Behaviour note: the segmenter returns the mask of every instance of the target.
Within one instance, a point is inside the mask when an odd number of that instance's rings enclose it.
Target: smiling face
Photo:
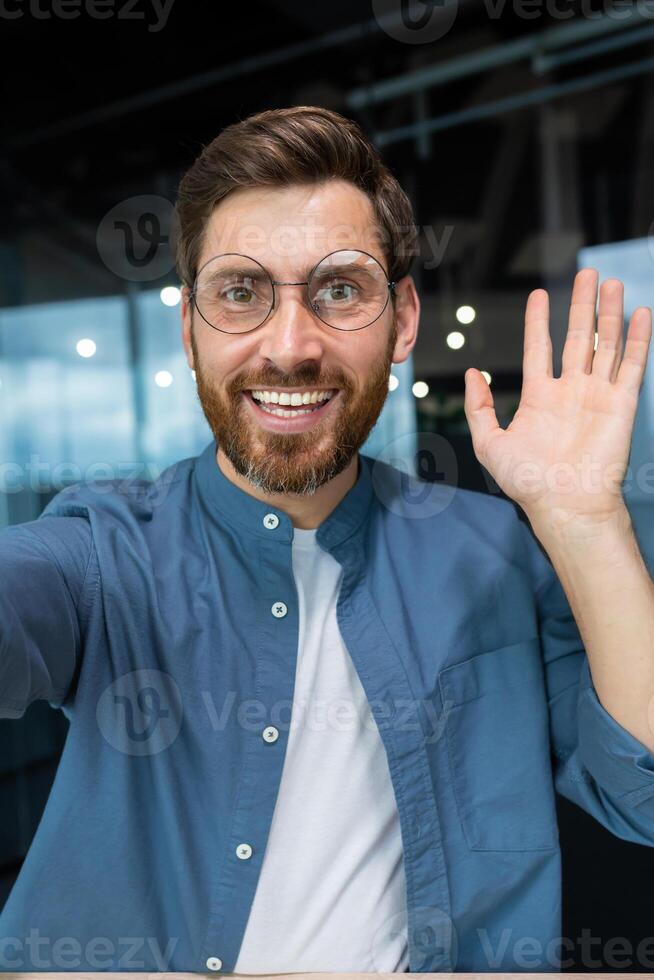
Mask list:
[[[355,331],[337,330],[320,321],[306,305],[306,286],[276,285],[275,309],[261,326],[247,333],[229,334],[216,330],[203,319],[188,301],[188,288],[182,291],[183,340],[189,366],[195,370],[198,396],[216,442],[237,473],[266,494],[310,494],[348,468],[376,422],[387,397],[391,364],[406,360],[415,342],[420,308],[412,279],[407,276],[396,287],[397,297],[374,323]],[[214,211],[207,228],[198,268],[217,255],[234,252],[256,259],[275,280],[291,283],[307,280],[307,272],[331,251],[350,248],[368,252],[387,268],[369,199],[355,186],[339,179],[305,186],[248,188],[231,192]],[[322,408],[287,421],[260,408],[250,395],[252,391],[304,392],[331,390],[334,394]]]

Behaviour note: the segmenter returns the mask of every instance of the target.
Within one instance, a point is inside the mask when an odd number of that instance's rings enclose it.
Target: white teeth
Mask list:
[[[273,391],[261,390],[255,390],[251,392],[254,399],[261,402],[277,404],[298,406],[304,404],[314,404],[329,399],[332,395],[334,391],[317,391],[295,392],[291,394],[285,392],[281,393]]]
[[[313,409],[304,409],[291,411],[287,411],[277,408],[269,408],[263,404],[259,407],[265,412],[284,418],[292,418],[303,415],[310,414],[315,410]]]

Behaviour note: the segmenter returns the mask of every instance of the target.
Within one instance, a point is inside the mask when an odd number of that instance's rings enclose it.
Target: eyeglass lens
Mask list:
[[[371,323],[381,315],[388,300],[388,285],[385,271],[374,257],[358,250],[340,250],[325,257],[313,270],[307,287],[309,303],[314,313],[324,322],[339,329],[358,329]],[[213,258],[202,267],[196,281],[195,302],[202,317],[215,328],[227,332],[246,332],[263,323],[273,307],[275,295],[273,283],[266,269],[252,258],[235,254],[225,254]]]

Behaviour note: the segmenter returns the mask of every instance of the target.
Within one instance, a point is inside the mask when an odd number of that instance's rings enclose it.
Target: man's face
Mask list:
[[[238,473],[266,493],[311,494],[345,469],[365,441],[378,418],[386,398],[391,364],[406,359],[415,339],[409,328],[399,343],[397,318],[390,300],[381,317],[363,329],[342,332],[323,323],[307,308],[305,286],[277,285],[275,309],[261,326],[245,334],[228,334],[212,328],[187,301],[186,289],[183,304],[184,343],[190,365],[195,371],[198,394],[205,416],[220,448]],[[306,270],[337,249],[355,248],[370,253],[387,268],[369,199],[354,186],[341,180],[306,186],[241,189],[232,193],[213,211],[197,268],[216,255],[236,252],[259,261],[275,280],[295,283],[306,279]],[[251,398],[251,390],[330,389],[335,392],[324,408],[293,423],[293,430],[284,431],[284,422],[260,409]],[[410,279],[410,295],[416,295]]]

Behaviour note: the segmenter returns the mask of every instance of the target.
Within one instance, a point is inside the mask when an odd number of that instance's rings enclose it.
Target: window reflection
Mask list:
[[[141,477],[154,480],[165,467],[178,460],[199,453],[212,437],[195,392],[195,385],[182,345],[179,306],[165,303],[158,288],[116,297],[104,297],[0,309],[0,502],[0,527],[36,518],[50,498],[63,487],[80,480]],[[402,435],[403,461],[394,457],[394,464],[410,470],[416,447],[415,400],[411,391],[413,376],[411,359],[392,366],[392,374],[399,380],[361,451],[374,457],[384,456],[386,448]]]

